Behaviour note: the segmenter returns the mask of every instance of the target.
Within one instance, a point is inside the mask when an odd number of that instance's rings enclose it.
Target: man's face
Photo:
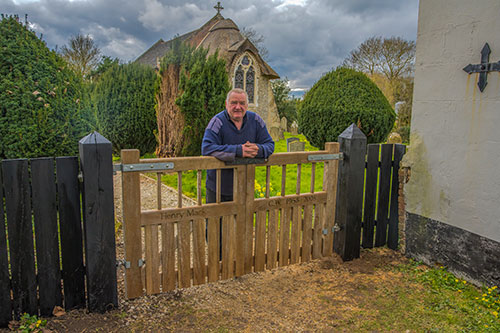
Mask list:
[[[226,102],[226,109],[228,112],[230,117],[233,122],[241,122],[247,110],[248,104],[247,106],[246,98],[245,94],[241,93],[231,93],[230,97]]]

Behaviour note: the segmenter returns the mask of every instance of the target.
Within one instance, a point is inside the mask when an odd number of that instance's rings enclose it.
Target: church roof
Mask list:
[[[205,48],[209,50],[209,55],[214,53],[219,49],[219,56],[226,59],[229,66],[237,55],[249,50],[257,57],[262,74],[272,79],[280,78],[278,74],[262,59],[258,53],[258,49],[246,38],[242,35],[237,25],[230,19],[226,19],[219,13],[218,13],[198,29],[180,36],[178,38],[191,44],[192,46]],[[136,60],[136,62],[146,64],[156,68],[158,61],[170,50],[173,39],[165,42],[161,39],[152,46],[140,56]]]

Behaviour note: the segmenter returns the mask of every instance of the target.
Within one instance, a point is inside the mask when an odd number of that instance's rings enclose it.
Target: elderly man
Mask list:
[[[265,123],[259,115],[251,111],[247,111],[248,105],[248,97],[245,91],[241,89],[233,89],[228,93],[225,104],[226,110],[222,111],[212,118],[205,131],[202,143],[202,154],[208,156],[213,156],[223,161],[234,161],[235,157],[260,158],[268,158],[274,151],[274,142],[269,134]],[[221,201],[233,201],[233,169],[223,169],[221,173]],[[206,199],[206,203],[212,203],[216,201],[216,174],[215,170],[207,170],[206,188],[207,192]]]

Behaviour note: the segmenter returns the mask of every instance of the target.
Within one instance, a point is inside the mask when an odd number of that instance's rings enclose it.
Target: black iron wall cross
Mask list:
[[[500,61],[493,63],[489,63],[489,56],[491,52],[489,45],[486,42],[481,52],[481,63],[473,65],[471,63],[462,69],[469,74],[474,73],[480,73],[479,76],[478,87],[482,93],[487,84],[487,73],[494,71],[500,71]]]

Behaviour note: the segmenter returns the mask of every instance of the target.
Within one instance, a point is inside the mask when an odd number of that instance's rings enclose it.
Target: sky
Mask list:
[[[268,49],[267,63],[283,78],[287,78],[293,90],[309,89],[324,74],[340,65],[353,49],[371,36],[389,37],[396,36],[409,40],[416,40],[418,8],[418,0],[222,0],[221,4],[224,8],[220,13],[226,18],[232,19],[240,28],[251,28],[264,37],[263,45]],[[167,40],[199,28],[216,14],[215,6],[218,1],[208,0],[0,0],[0,14],[17,14],[23,21],[26,13],[31,28],[53,49],[67,45],[70,38],[78,33],[91,36],[104,55],[119,59],[123,62],[133,61],[160,39]]]

